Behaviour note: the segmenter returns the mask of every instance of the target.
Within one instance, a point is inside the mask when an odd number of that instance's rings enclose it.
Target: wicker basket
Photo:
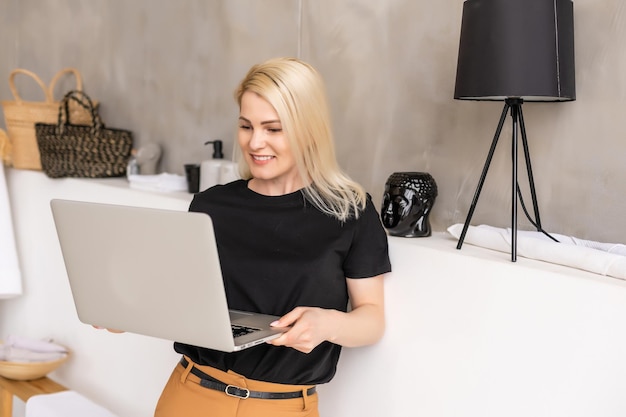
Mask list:
[[[53,95],[56,83],[63,75],[73,74],[76,80],[76,89],[82,91],[82,79],[80,73],[75,68],[65,68],[58,72],[53,78],[48,88],[34,72],[23,69],[16,69],[11,72],[9,78],[9,85],[15,101],[2,101],[8,137],[8,143],[0,150],[0,154],[7,165],[11,165],[20,169],[41,170],[40,156],[34,128],[35,123],[56,123],[58,115],[60,101],[54,100]],[[17,74],[26,75],[34,79],[44,92],[46,100],[40,102],[23,100],[18,92],[14,81]],[[91,124],[91,115],[79,105],[70,106],[72,124]],[[0,137],[0,146],[2,141]]]
[[[8,379],[17,380],[30,380],[42,378],[59,367],[61,365],[68,359],[69,354],[65,354],[58,359],[44,362],[20,362],[0,361],[0,376]]]
[[[8,136],[4,130],[0,129],[0,163],[4,163],[6,165],[10,165],[10,144]]]

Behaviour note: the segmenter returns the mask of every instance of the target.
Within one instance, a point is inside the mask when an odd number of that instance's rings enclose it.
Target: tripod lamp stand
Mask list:
[[[510,113],[512,125],[512,163],[511,260],[515,263],[517,254],[517,219],[518,195],[525,211],[518,182],[518,136],[520,132],[533,206],[535,221],[529,219],[539,231],[543,231],[540,218],[522,109],[523,102],[555,102],[575,100],[574,39],[573,4],[571,0],[465,0],[463,10],[454,98],[459,100],[504,101],[504,105],[487,158],[456,248],[461,249],[475,209],[506,118]]]

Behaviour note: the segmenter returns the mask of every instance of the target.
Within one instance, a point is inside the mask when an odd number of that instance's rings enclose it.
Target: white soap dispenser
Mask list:
[[[213,152],[212,159],[206,160],[201,163],[200,172],[200,191],[203,191],[211,187],[220,183],[220,171],[223,160],[222,146],[223,144],[221,140],[217,139],[212,141],[208,141],[204,143],[205,145],[212,144],[213,146]]]
[[[240,176],[238,172],[238,164],[233,161],[224,161],[220,167],[220,171],[219,184],[226,184],[233,181],[240,179]]]

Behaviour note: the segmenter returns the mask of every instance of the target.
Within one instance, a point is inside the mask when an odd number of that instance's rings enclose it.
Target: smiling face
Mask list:
[[[241,98],[238,134],[238,142],[245,160],[249,167],[252,177],[249,183],[249,188],[259,193],[267,195],[284,195],[303,188],[289,140],[283,131],[281,121],[272,105],[267,101],[254,92],[246,91]]]

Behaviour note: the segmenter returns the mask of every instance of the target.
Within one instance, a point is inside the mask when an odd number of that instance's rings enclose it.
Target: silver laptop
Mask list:
[[[241,350],[278,337],[281,331],[268,325],[278,317],[228,309],[212,221],[208,214],[77,201],[53,199],[50,204],[78,317],[81,322],[228,352]]]

